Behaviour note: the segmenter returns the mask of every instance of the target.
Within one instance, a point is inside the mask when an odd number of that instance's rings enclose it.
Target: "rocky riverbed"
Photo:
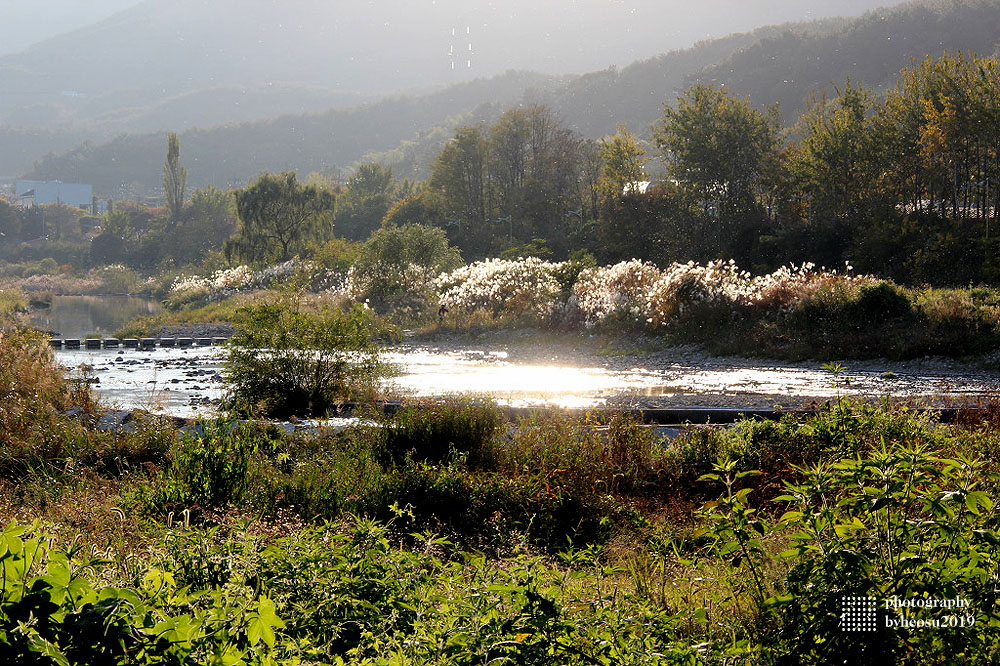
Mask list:
[[[841,395],[877,400],[887,397],[935,405],[971,402],[993,395],[1000,386],[1000,376],[944,358],[901,362],[881,360],[848,363],[838,375],[820,369],[819,363],[795,363],[711,356],[694,347],[647,349],[641,345],[608,347],[596,339],[539,339],[535,336],[509,336],[505,339],[410,341],[387,350],[388,359],[399,367],[398,375],[387,382],[386,391],[393,398],[488,394],[503,404],[522,406],[549,404],[567,407],[790,407],[815,406]],[[184,349],[61,351],[55,355],[74,373],[87,375],[104,403],[124,408],[137,408],[184,417],[211,414],[224,392],[223,372],[224,348],[191,348]],[[194,329],[180,333],[194,337],[216,332]]]

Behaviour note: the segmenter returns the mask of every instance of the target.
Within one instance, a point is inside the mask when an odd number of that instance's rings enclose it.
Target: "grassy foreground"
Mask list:
[[[180,433],[151,417],[126,434],[96,432],[92,403],[66,414],[72,393],[42,346],[4,333],[0,385],[9,387],[0,434],[0,584],[0,660],[21,664],[166,663],[437,664],[994,663],[1000,656],[998,590],[1000,527],[996,510],[1000,409],[988,407],[946,426],[904,408],[841,402],[812,419],[741,423],[728,430],[700,429],[667,443],[625,418],[549,414],[510,425],[492,404],[434,404],[340,432],[292,436],[269,427],[217,421]],[[876,630],[862,634],[845,631],[839,616],[846,595],[883,599],[963,599],[960,609],[878,610]],[[932,629],[885,627],[904,617],[955,623]]]

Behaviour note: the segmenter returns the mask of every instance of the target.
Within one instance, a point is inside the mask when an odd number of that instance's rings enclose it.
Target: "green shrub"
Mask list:
[[[167,506],[190,507],[196,505],[203,507],[215,507],[242,500],[251,487],[250,471],[255,454],[270,444],[247,428],[225,421],[198,424],[195,431],[181,437],[170,451],[159,499]]]
[[[263,488],[259,495],[261,503],[275,512],[287,508],[307,520],[319,518],[331,520],[339,517],[344,512],[358,512],[368,504],[367,499],[383,487],[390,472],[384,468],[381,454],[377,453],[370,437],[361,435],[361,428],[349,432],[304,438],[290,438],[283,441],[276,454],[269,459],[269,467],[264,471]]]
[[[86,558],[79,547],[59,548],[52,537],[35,526],[29,528],[12,523],[0,532],[0,661],[9,664],[40,665],[96,664],[119,665],[220,663],[273,664],[278,631],[285,625],[275,614],[275,603],[245,585],[214,589],[210,593],[178,587],[171,572],[140,564],[133,586],[114,587],[106,584],[97,572],[107,567],[104,561]]]
[[[407,292],[422,291],[426,282],[443,272],[462,266],[461,252],[450,244],[443,229],[415,224],[407,224],[399,227],[386,227],[375,231],[363,245],[355,266],[357,279],[362,286],[363,293],[359,298],[368,299],[376,306],[387,304],[400,294]]]
[[[383,451],[387,459],[399,464],[407,458],[417,461],[440,462],[451,456],[463,456],[470,465],[489,465],[495,438],[500,432],[504,422],[502,414],[494,402],[490,401],[475,402],[440,402],[406,409],[383,423],[375,435],[378,448]]]
[[[904,290],[897,286],[888,282],[879,282],[872,285],[862,285],[857,300],[854,305],[852,314],[857,317],[866,325],[876,325],[881,321],[892,318],[905,317],[911,314],[912,305],[908,296]]]
[[[938,456],[929,446],[896,444],[831,464],[821,464],[804,470],[804,482],[790,485],[782,499],[789,507],[781,522],[789,535],[794,566],[788,576],[787,594],[775,600],[782,613],[786,655],[795,655],[787,663],[814,664],[841,663],[946,663],[963,655],[979,663],[994,663],[1000,655],[998,597],[995,582],[1000,565],[1000,533],[993,508],[996,479],[983,471],[981,462],[970,458]],[[915,612],[919,618],[932,619],[942,614],[974,615],[974,627],[915,630],[886,628],[884,601],[896,597],[903,599],[966,599],[971,605],[965,610]],[[839,627],[840,600],[845,596],[872,597],[880,602],[876,630],[860,638]]]
[[[373,338],[384,331],[370,311],[356,304],[346,311],[325,307],[315,312],[304,311],[297,300],[286,299],[250,306],[237,310],[236,332],[230,340],[226,368],[226,378],[229,385],[228,405],[238,413],[252,413],[281,418],[293,415],[323,416],[338,401],[372,396],[377,389],[379,379],[389,371],[381,361],[379,344]]]

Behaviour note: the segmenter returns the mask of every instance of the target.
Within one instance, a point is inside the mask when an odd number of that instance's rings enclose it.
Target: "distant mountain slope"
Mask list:
[[[15,178],[28,169],[33,162],[37,160],[39,155],[56,152],[65,152],[68,146],[73,146],[89,140],[96,140],[100,137],[86,131],[74,130],[15,129],[0,127],[0,175],[0,179]]]
[[[892,85],[900,69],[926,54],[939,55],[943,49],[993,53],[995,36],[1000,34],[1000,1],[951,0],[934,4],[916,3],[870,13],[853,20],[831,20],[766,28],[750,33],[710,41],[625,67],[560,79],[534,74],[514,73],[452,87],[426,96],[388,99],[357,109],[186,132],[182,136],[182,157],[193,185],[244,182],[264,170],[296,169],[302,172],[342,169],[367,156],[399,163],[399,174],[418,178],[457,124],[491,119],[506,107],[524,101],[546,103],[586,136],[596,138],[611,133],[619,121],[643,135],[660,116],[663,103],[672,103],[680,92],[697,80],[723,83],[761,105],[780,102],[787,121],[794,120],[808,95],[850,79],[881,88]],[[49,156],[33,170],[31,177],[89,181],[108,194],[122,183],[135,182],[154,190],[158,187],[166,140],[160,135],[122,137],[107,145],[88,145],[61,156]]]
[[[348,166],[368,152],[389,150],[422,131],[442,125],[447,136],[459,124],[487,118],[522,99],[526,89],[554,87],[563,79],[531,73],[511,72],[503,76],[456,85],[431,95],[387,99],[356,108],[311,115],[284,116],[268,121],[239,124],[207,129],[194,129],[180,133],[181,161],[188,170],[188,183],[194,187],[209,184],[222,186],[245,183],[261,171],[298,170],[306,174],[312,171],[331,173]],[[31,173],[39,178],[92,183],[102,196],[118,196],[123,186],[136,185],[141,192],[157,190],[166,148],[166,133],[139,135],[123,135],[105,144],[86,143],[62,155],[49,155],[42,159]]]
[[[764,27],[749,33],[731,35],[725,38],[702,42],[689,49],[669,53],[634,63],[619,70],[615,69],[584,75],[544,96],[544,102],[566,118],[586,136],[599,137],[612,133],[616,124],[623,123],[636,133],[647,134],[651,124],[661,115],[664,103],[672,103],[678,94],[691,85],[692,78],[707,67],[736,57],[745,50],[788,31],[820,33],[838,30],[847,24],[847,19],[831,19],[805,24],[790,24]]]
[[[786,123],[793,124],[811,93],[830,92],[850,79],[882,91],[894,85],[901,69],[928,55],[961,50],[987,55],[995,53],[1000,35],[1000,0],[929,0],[871,11],[855,19],[833,19],[765,27],[748,33],[707,41],[690,48],[637,62],[621,69],[609,69],[576,77],[561,87],[536,92],[533,98],[548,105],[585,136],[596,138],[612,133],[619,122],[641,136],[649,136],[651,126],[661,117],[664,103],[672,104],[678,94],[698,81],[724,86],[762,107],[778,103]],[[417,156],[433,153],[427,143],[441,144],[437,137],[422,137],[416,142],[384,154],[369,154],[370,160],[402,161],[411,177],[425,175],[427,162],[417,163]]]
[[[101,119],[93,109],[106,109],[127,97],[126,108],[147,109],[177,95],[234,86],[305,85],[328,91],[349,91],[381,95],[436,87],[500,74],[511,69],[557,74],[586,72],[685,46],[708,34],[721,35],[771,22],[858,12],[894,0],[756,0],[752,3],[723,0],[724,10],[693,6],[686,0],[504,0],[359,0],[352,2],[317,2],[310,0],[147,0],[98,23],[46,40],[21,52],[0,57],[0,124],[52,127],[55,122],[89,126]],[[240,107],[232,120],[263,119],[271,108],[265,104],[255,115]],[[119,130],[144,129],[121,113]],[[193,108],[190,112],[201,126],[218,124],[218,117],[200,118]],[[302,106],[298,112],[317,112],[319,107]]]
[[[215,184],[220,186],[245,182],[261,171],[293,168],[302,172],[342,170],[365,158],[395,163],[399,177],[423,178],[433,157],[459,124],[493,120],[506,107],[525,101],[548,103],[585,136],[599,137],[611,132],[617,122],[625,122],[643,133],[660,112],[664,101],[672,100],[691,74],[785,28],[774,27],[711,41],[633,64],[621,70],[610,69],[575,77],[556,77],[510,72],[502,76],[453,86],[429,95],[383,100],[355,110],[340,110],[209,129],[196,129],[181,133],[182,154],[192,185]],[[92,182],[104,196],[118,196],[124,184],[136,183],[140,190],[154,191],[159,185],[165,139],[162,134],[120,136],[107,143],[88,143],[63,154],[49,154],[31,170],[31,177]]]
[[[992,56],[1000,39],[1000,3],[996,0],[939,0],[913,3],[890,9],[875,10],[849,22],[839,30],[816,33],[806,30],[786,30],[737,51],[724,60],[696,75],[698,80],[723,84],[760,105],[779,103],[787,121],[793,121],[809,92],[828,90],[850,78],[856,83],[883,90],[894,85],[900,69],[926,57],[962,50]]]

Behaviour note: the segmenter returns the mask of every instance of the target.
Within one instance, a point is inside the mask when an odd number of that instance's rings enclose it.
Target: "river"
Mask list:
[[[159,302],[143,297],[119,295],[85,295],[83,296],[54,296],[49,307],[34,310],[29,317],[31,325],[60,338],[110,337],[115,331],[134,318],[141,315],[150,315],[158,313],[163,309]]]
[[[848,368],[837,377],[820,369],[818,363],[793,363],[712,357],[691,349],[668,349],[654,353],[607,355],[597,352],[584,336],[577,339],[471,343],[406,343],[386,349],[386,358],[398,368],[398,374],[385,383],[388,394],[399,397],[489,396],[501,403],[516,406],[551,405],[573,408],[609,406],[712,406],[743,407],[796,406],[846,396],[965,401],[997,393],[1000,375],[980,371],[950,362],[930,359],[899,363],[885,361],[845,362]],[[74,374],[85,373],[93,379],[96,393],[109,406],[143,409],[187,417],[211,413],[224,392],[223,373],[224,347],[196,347],[141,350],[56,351],[56,358]],[[72,338],[113,331],[137,313],[153,313],[159,305],[147,300],[116,297],[56,297],[49,312],[35,315],[36,324]]]
[[[490,396],[502,404],[517,406],[550,405],[572,408],[611,406],[669,406],[686,405],[746,407],[795,406],[831,399],[839,395],[874,398],[885,397],[962,401],[995,393],[1000,378],[990,373],[963,373],[911,364],[887,372],[882,365],[860,365],[835,377],[811,364],[768,364],[740,359],[673,357],[669,351],[657,355],[605,357],[579,353],[570,358],[539,359],[545,349],[536,349],[529,359],[524,349],[506,349],[501,346],[473,347],[439,346],[413,343],[388,348],[386,358],[399,368],[399,374],[386,382],[386,390],[395,397]],[[123,408],[142,408],[184,417],[211,414],[224,391],[223,375],[224,347],[193,348],[184,349],[57,351],[56,358],[78,375],[81,365],[96,382],[93,387],[106,404]]]

